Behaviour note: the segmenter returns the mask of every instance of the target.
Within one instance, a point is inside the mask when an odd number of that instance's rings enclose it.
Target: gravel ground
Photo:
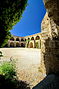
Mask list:
[[[4,60],[5,62],[5,60],[9,61],[11,59],[16,59],[16,65],[17,71],[17,75],[20,80],[27,81],[30,85],[32,88],[34,86],[42,80],[44,76],[43,75],[42,73],[38,71],[38,69],[40,64],[41,56],[41,50],[39,49],[25,48],[0,48],[0,52],[1,50],[3,52],[3,56],[0,61]]]

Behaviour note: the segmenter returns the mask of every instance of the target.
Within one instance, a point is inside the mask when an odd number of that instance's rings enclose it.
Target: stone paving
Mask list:
[[[8,60],[9,61],[11,59],[16,59],[16,63],[17,75],[20,80],[26,81],[30,84],[31,88],[41,81],[43,79],[44,75],[40,72],[39,71],[38,69],[40,64],[41,56],[41,50],[39,49],[25,48],[0,48],[0,51],[2,51],[4,56],[2,57],[0,61],[3,60]]]

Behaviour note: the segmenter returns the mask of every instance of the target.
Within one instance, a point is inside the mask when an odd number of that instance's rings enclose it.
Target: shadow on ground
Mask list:
[[[32,88],[33,89],[59,89],[59,75],[55,74],[51,74],[47,76],[46,75],[46,79],[45,77],[42,81]]]
[[[30,89],[29,84],[25,83],[27,82],[17,80],[15,79],[11,79],[13,80],[9,79],[5,79],[5,76],[1,75],[0,76],[0,89]]]

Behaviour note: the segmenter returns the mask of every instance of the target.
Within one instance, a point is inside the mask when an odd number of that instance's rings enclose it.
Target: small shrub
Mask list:
[[[18,79],[16,76],[16,74],[13,62],[3,62],[0,66],[0,89],[30,89],[30,86],[27,82],[19,80]]]
[[[13,64],[10,62],[3,62],[0,66],[0,74],[5,76],[6,80],[7,78],[12,79],[16,74]]]

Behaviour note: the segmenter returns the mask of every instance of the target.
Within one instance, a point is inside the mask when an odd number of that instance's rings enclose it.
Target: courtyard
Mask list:
[[[16,65],[17,75],[19,79],[20,80],[27,81],[30,85],[32,88],[34,86],[42,80],[44,76],[39,70],[40,63],[41,59],[41,50],[40,49],[30,48],[0,48],[0,52],[1,50],[3,54],[3,57],[1,57],[0,61],[10,61],[11,60],[12,62],[13,59],[16,60]]]

